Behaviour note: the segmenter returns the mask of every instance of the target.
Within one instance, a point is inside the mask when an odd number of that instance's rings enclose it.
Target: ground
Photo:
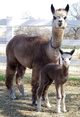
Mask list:
[[[66,104],[68,112],[59,114],[56,113],[56,102],[55,89],[54,84],[51,85],[49,89],[49,96],[50,102],[52,106],[50,109],[48,109],[44,106],[42,106],[42,111],[40,112],[36,112],[36,107],[33,107],[31,104],[31,87],[30,83],[26,83],[24,84],[25,88],[25,92],[28,94],[24,97],[21,97],[19,94],[18,90],[17,89],[15,85],[15,87],[17,98],[16,100],[10,100],[7,94],[7,92],[4,81],[0,81],[0,117],[80,117],[80,80],[78,81],[79,80],[74,81],[71,80],[66,83],[64,89],[65,87],[66,97]]]

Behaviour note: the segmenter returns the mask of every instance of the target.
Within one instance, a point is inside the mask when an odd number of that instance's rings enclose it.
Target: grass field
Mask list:
[[[52,106],[50,109],[48,109],[44,106],[42,106],[42,111],[40,112],[36,112],[36,107],[33,107],[31,104],[31,84],[30,86],[31,78],[31,72],[26,73],[24,77],[24,84],[25,92],[28,94],[24,97],[21,97],[19,94],[19,93],[15,84],[14,85],[16,92],[17,99],[15,100],[10,100],[7,94],[7,91],[5,85],[5,75],[2,71],[0,74],[0,117],[80,117],[80,79],[79,75],[77,78],[74,76],[70,76],[68,82],[65,84],[64,89],[65,87],[66,97],[66,104],[68,112],[59,114],[56,113],[56,103],[55,88],[53,84],[50,86],[49,91],[49,96],[50,102]]]

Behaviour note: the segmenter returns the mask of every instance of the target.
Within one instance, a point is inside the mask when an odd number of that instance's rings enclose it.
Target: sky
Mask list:
[[[70,5],[77,2],[78,1],[80,1],[80,0],[0,0],[0,18],[2,18],[8,16],[12,16],[14,18],[21,18],[23,16],[28,15],[36,18],[49,19],[53,16],[52,15],[50,10],[50,6],[53,2],[53,4],[55,8],[55,9],[60,8],[65,8],[68,3]]]

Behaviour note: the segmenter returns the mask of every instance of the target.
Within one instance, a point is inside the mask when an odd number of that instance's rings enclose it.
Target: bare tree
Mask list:
[[[29,36],[44,36],[50,38],[51,34],[51,29],[50,31],[47,27],[43,26],[29,26],[25,27],[22,26],[18,27],[15,31],[15,35],[18,34],[27,34]]]
[[[15,35],[20,34],[25,34],[29,36],[45,36],[50,37],[51,33],[51,30],[47,28],[46,24],[45,26],[40,26],[36,25],[38,26],[30,25],[32,26],[28,25],[27,26],[27,22],[26,23],[20,26],[16,27],[15,28],[15,33],[14,31]],[[29,21],[33,21],[34,20],[35,21],[34,17],[33,17],[29,14],[26,12],[25,12],[22,17],[24,19],[26,19],[26,22],[28,20]]]
[[[77,20],[80,20],[80,2],[78,2],[72,5],[71,13],[71,16]]]
[[[71,12],[70,13],[73,19],[77,21],[76,22],[80,22],[80,2],[76,2],[78,3],[73,4],[71,10]],[[76,39],[80,38],[80,25],[78,25],[78,23],[76,24],[74,25],[76,26],[72,26],[71,29],[71,30],[73,34],[73,38]],[[80,23],[79,23],[79,24],[80,24]]]

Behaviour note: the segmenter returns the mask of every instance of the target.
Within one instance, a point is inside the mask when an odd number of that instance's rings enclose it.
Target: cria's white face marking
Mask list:
[[[67,12],[64,10],[56,10],[54,14],[53,15],[53,26],[56,28],[66,28],[67,25],[66,20],[67,16]]]
[[[67,67],[71,64],[70,63],[72,56],[69,54],[63,54],[61,55],[63,64]]]

